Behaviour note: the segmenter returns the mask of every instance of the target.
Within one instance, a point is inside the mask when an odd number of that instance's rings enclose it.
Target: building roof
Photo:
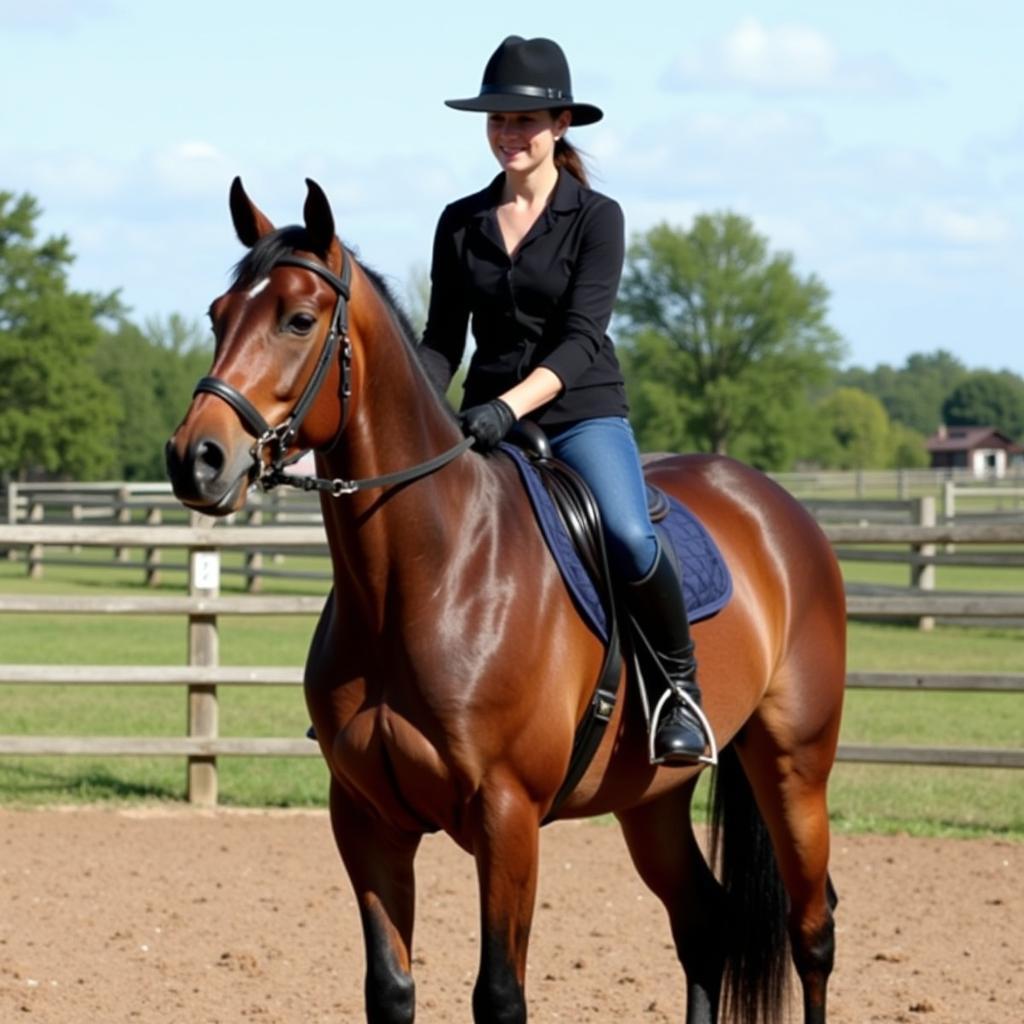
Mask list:
[[[1015,453],[1022,449],[1008,435],[991,426],[943,426],[926,441],[926,449],[932,453],[970,451],[983,448],[990,449],[1004,449]]]

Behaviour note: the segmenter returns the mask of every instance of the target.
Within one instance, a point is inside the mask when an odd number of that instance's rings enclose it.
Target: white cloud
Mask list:
[[[644,126],[619,143],[619,151],[614,160],[603,165],[620,181],[626,181],[642,194],[658,199],[715,195],[719,204],[740,190],[791,189],[819,167],[832,148],[818,119],[810,115],[776,110],[753,110],[742,113],[695,112],[652,126]]]
[[[157,151],[149,157],[154,177],[164,192],[170,195],[188,197],[214,194],[223,195],[226,182],[231,181],[233,162],[214,145],[201,141],[186,141]]]
[[[112,4],[106,0],[0,0],[0,26],[16,30],[42,30],[63,34],[83,23],[110,16],[113,12]]]
[[[674,92],[695,89],[732,89],[777,94],[842,92],[891,95],[911,91],[915,86],[908,75],[883,55],[857,56],[844,54],[824,33],[812,27],[798,24],[767,26],[755,17],[743,19],[726,35],[703,46],[687,50],[675,60],[663,77],[663,85]]]
[[[31,182],[31,191],[39,196],[47,206],[53,196],[66,196],[87,203],[108,201],[118,195],[126,178],[125,168],[109,160],[85,152],[61,152],[31,155],[20,160],[11,160],[11,166],[20,163],[23,177]]]
[[[969,212],[965,210],[933,205],[928,205],[922,212],[921,225],[926,233],[937,240],[958,246],[987,248],[1009,241],[1014,235],[1013,223],[1001,214],[979,211]]]
[[[987,279],[989,288],[1013,289],[1012,279],[1020,277],[1024,214],[1019,199],[989,172],[992,163],[965,155],[950,161],[908,146],[845,146],[824,129],[824,120],[812,114],[757,106],[738,114],[695,112],[653,124],[638,124],[630,135],[619,139],[606,190],[622,202],[630,231],[643,230],[662,220],[687,229],[696,213],[729,210],[748,217],[773,249],[791,252],[801,273],[815,273],[852,310],[851,294],[870,306],[873,288],[924,294],[936,309],[969,292],[968,283]],[[871,330],[888,330],[881,322]]]

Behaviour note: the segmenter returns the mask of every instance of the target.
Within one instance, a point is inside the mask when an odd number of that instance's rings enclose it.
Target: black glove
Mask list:
[[[515,415],[510,407],[500,399],[495,399],[485,404],[472,407],[460,413],[460,422],[464,434],[475,439],[474,450],[486,452],[495,448],[508,433],[516,421]]]

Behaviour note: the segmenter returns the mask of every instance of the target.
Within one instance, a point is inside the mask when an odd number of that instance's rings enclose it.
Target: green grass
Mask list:
[[[1024,839],[1024,786],[1018,771],[837,764],[829,799],[837,829],[961,835],[994,834]],[[847,695],[842,742],[902,745],[1021,747],[1024,740],[1024,709],[1021,695],[853,691]],[[72,735],[184,735],[186,713],[185,688],[37,686],[0,686],[0,733]],[[186,656],[185,620],[168,617],[10,615],[0,619],[0,662],[72,664],[182,664]],[[0,758],[0,804],[185,799],[185,770],[182,758]],[[908,626],[852,623],[849,632],[849,666],[856,670],[1024,672],[1024,631],[941,626],[927,634]],[[221,800],[228,805],[303,806],[324,803],[327,773],[319,758],[221,758]],[[311,617],[252,618],[224,617],[220,625],[221,663],[239,665],[302,665],[314,623]],[[224,736],[301,736],[308,724],[300,687],[224,687],[220,693],[220,730]],[[0,593],[145,593],[141,573],[77,567],[48,567],[43,580],[29,581],[19,563],[0,562]],[[266,580],[264,593],[325,593],[323,582]],[[1008,589],[996,581],[1020,570],[969,570],[971,587]],[[167,575],[161,592],[180,592],[182,578]],[[226,577],[225,591],[241,590],[242,580]],[[853,569],[885,570],[889,567],[857,564]],[[970,589],[960,578],[954,589]]]
[[[184,687],[0,686],[0,734],[182,736],[186,728],[186,693]],[[80,616],[11,615],[0,619],[0,663],[170,665],[186,663],[187,633],[183,616]],[[32,758],[0,758],[0,803],[60,803],[102,800],[183,800],[186,794],[185,766],[182,758]],[[324,804],[327,774],[320,758],[220,758],[220,800],[227,805],[303,806]],[[223,617],[219,622],[220,663],[243,666],[302,666],[315,620],[305,617]],[[219,694],[220,733],[225,736],[303,736],[308,723],[301,687],[221,687]],[[0,592],[34,594],[153,593],[143,585],[143,570],[110,570],[72,566],[48,566],[41,580],[29,580],[21,563],[0,562]],[[325,581],[265,580],[263,593],[326,593]],[[167,573],[157,593],[181,593],[185,575]],[[324,569],[324,560],[287,558],[286,566]],[[223,592],[238,592],[245,588],[241,577],[224,576]],[[225,563],[241,565],[241,555],[227,556]],[[81,558],[97,558],[95,550]]]

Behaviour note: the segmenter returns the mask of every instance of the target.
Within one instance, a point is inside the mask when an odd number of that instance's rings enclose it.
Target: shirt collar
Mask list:
[[[583,196],[582,197],[583,186],[573,175],[563,168],[559,168],[557,181],[550,200],[546,209],[556,213],[570,212],[582,206]],[[487,202],[476,214],[478,218],[493,212],[500,200],[504,183],[504,172],[500,172],[486,188]]]
[[[573,175],[564,168],[560,168],[557,183],[548,207],[554,212],[569,212],[582,206],[583,198],[582,194],[583,186]]]

